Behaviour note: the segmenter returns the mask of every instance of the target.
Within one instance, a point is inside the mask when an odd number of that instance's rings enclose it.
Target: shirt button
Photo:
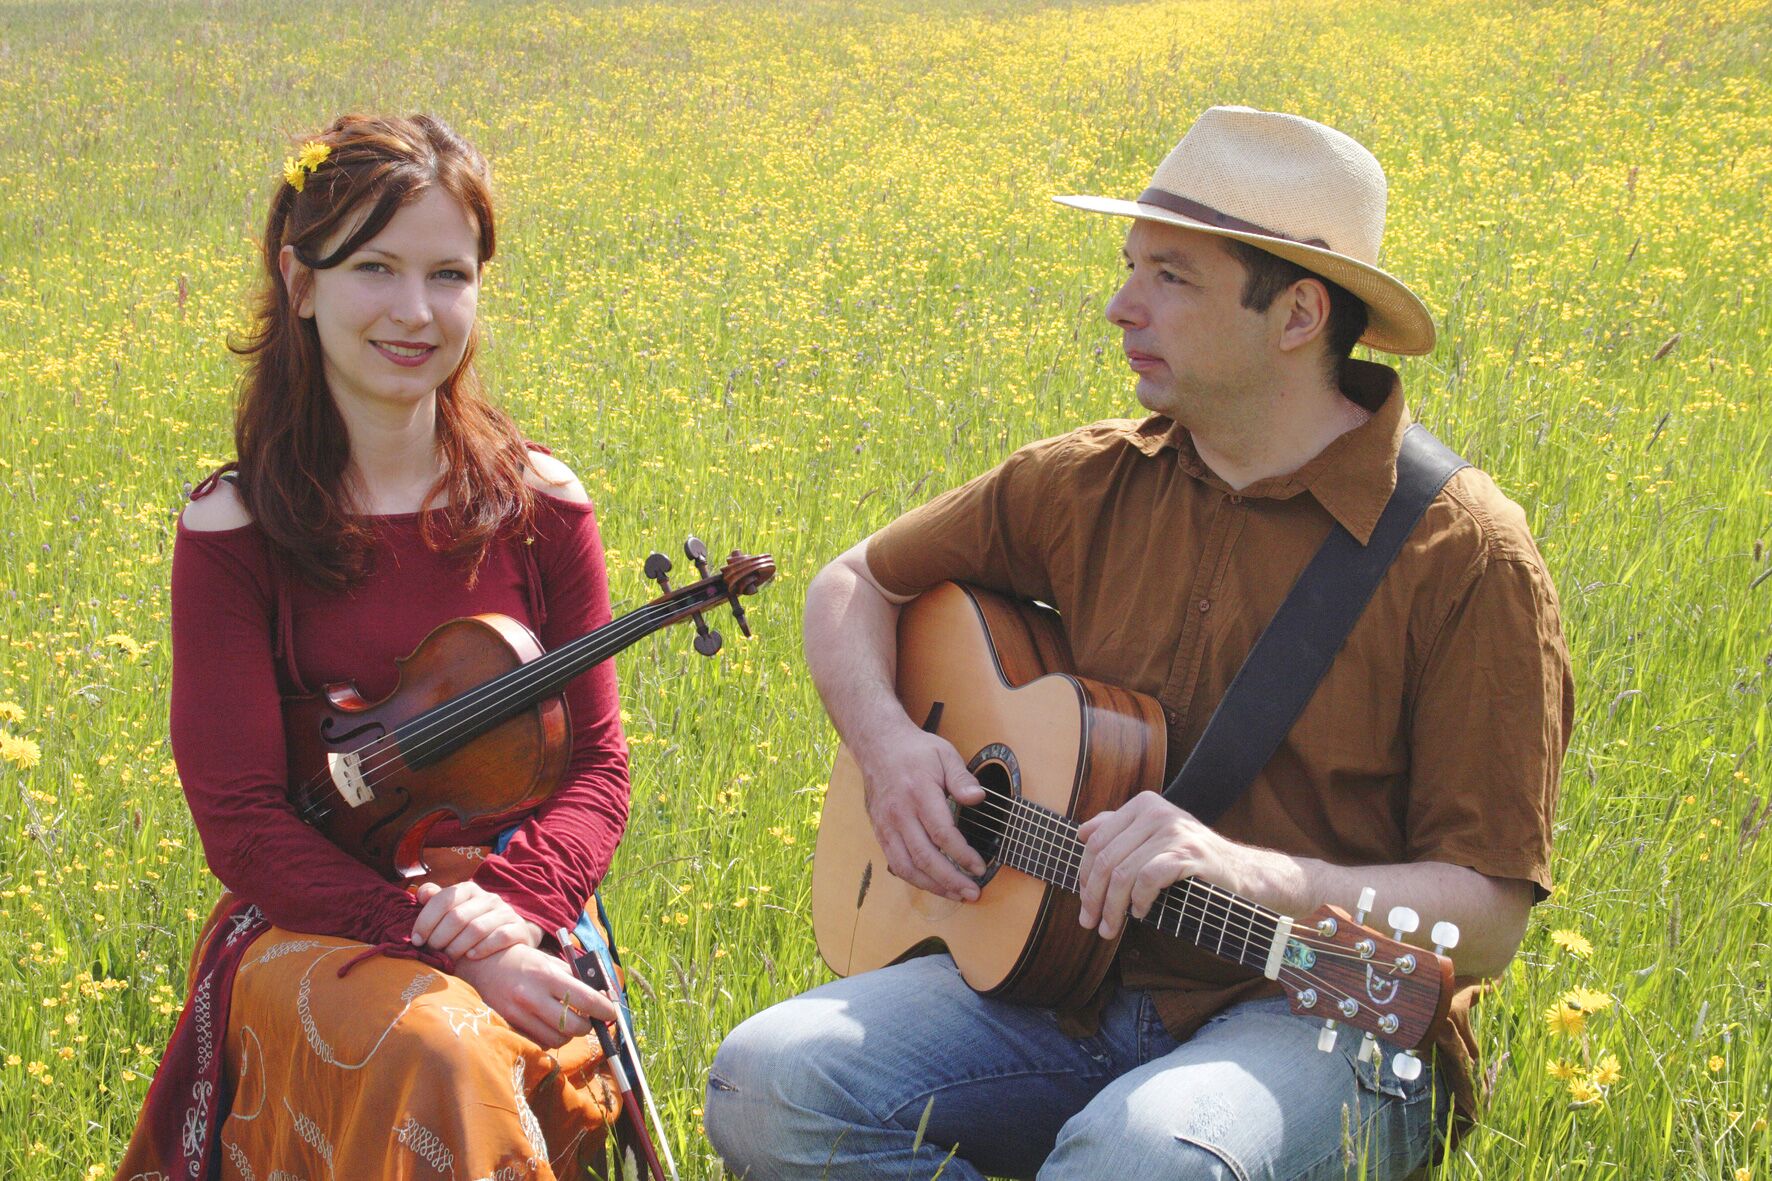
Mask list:
[[[1209,611],[1211,607],[1211,602],[1207,599],[1201,599],[1197,605],[1199,611],[1203,614]]]
[[[1241,505],[1244,499],[1238,494],[1230,494],[1228,497],[1229,503],[1233,505]]]
[[[1179,715],[1176,710],[1165,706],[1163,709],[1163,714],[1168,725],[1173,726],[1179,725],[1180,720]]]

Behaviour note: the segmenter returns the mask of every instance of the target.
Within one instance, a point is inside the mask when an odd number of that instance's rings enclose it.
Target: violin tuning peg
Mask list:
[[[1419,915],[1411,908],[1404,906],[1392,907],[1386,919],[1393,930],[1393,937],[1400,941],[1404,936],[1417,930],[1420,922]]]
[[[1457,945],[1461,934],[1457,925],[1448,921],[1442,921],[1435,924],[1431,933],[1432,940],[1435,945],[1436,954],[1441,954]]]
[[[648,579],[654,581],[660,581],[670,572],[673,567],[669,558],[662,553],[655,551],[648,555],[643,568],[644,576]]]
[[[709,569],[707,561],[708,552],[704,543],[698,538],[691,536],[684,542],[684,554],[695,566],[702,577],[706,579],[709,575]]]
[[[723,644],[723,638],[716,629],[697,634],[693,642],[693,646],[697,652],[705,657],[710,657],[719,652]]]
[[[1403,1051],[1396,1054],[1392,1060],[1393,1071],[1398,1078],[1404,1081],[1412,1081],[1420,1076],[1422,1069],[1421,1061],[1414,1051]]]

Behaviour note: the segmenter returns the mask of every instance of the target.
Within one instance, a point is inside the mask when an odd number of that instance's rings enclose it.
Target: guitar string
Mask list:
[[[1009,817],[1015,816],[1018,800],[1025,806],[1022,815],[1032,818],[1040,828],[1045,848],[1041,851],[1074,874],[1080,865],[1081,844],[1075,840],[1073,828],[1058,827],[1069,823],[1055,813],[1017,797],[989,788],[982,788],[993,806]],[[1214,904],[1218,909],[1217,922],[1227,923],[1236,907],[1247,911],[1244,930],[1252,935],[1256,931],[1252,916],[1258,916],[1274,931],[1278,913],[1269,911],[1271,918],[1260,913],[1267,909],[1203,879],[1195,877],[1174,885],[1195,882],[1209,896],[1192,909],[1192,921],[1201,922],[1212,917]],[[1389,973],[1397,973],[1396,965],[1339,950],[1336,944],[1325,942],[1309,927],[1295,927],[1297,941],[1315,951],[1351,961],[1368,963]],[[1177,908],[1182,915],[1189,916],[1188,903],[1180,903]],[[1158,904],[1164,903],[1164,895],[1159,894]],[[1004,819],[1007,828],[1007,818],[1000,813],[997,819]]]
[[[380,773],[406,758],[423,754],[421,748],[441,732],[460,730],[526,694],[534,682],[556,675],[560,668],[605,641],[625,646],[663,625],[656,617],[673,614],[684,606],[684,601],[647,604],[569,643],[419,715],[420,726],[401,738],[390,732],[354,752],[360,760],[384,753],[384,748],[393,747],[390,757],[380,763],[358,767],[367,785],[376,786]],[[315,810],[314,805],[326,801],[326,790],[335,786],[329,773],[316,774],[291,801],[310,820],[322,820],[336,809]],[[464,709],[473,711],[470,717],[457,718]],[[714,603],[714,595],[703,602]]]
[[[1262,915],[1261,908],[1196,878],[1164,888],[1156,900],[1157,912],[1155,919],[1145,917],[1161,930],[1163,919],[1168,916],[1171,892],[1180,885],[1187,888],[1187,900],[1177,904],[1176,936],[1181,936],[1181,920],[1190,919],[1204,932],[1209,920],[1215,923],[1220,936],[1213,953],[1224,955],[1225,934],[1229,934],[1242,942],[1243,950],[1234,956],[1238,963],[1250,966],[1245,957],[1257,946],[1255,921],[1258,917],[1269,928],[1264,944],[1271,944],[1279,915]],[[1067,822],[1048,810],[1023,801],[1025,814],[1031,816],[1046,848],[1042,854],[1064,869],[1065,888],[1079,893],[1080,849]],[[1240,932],[1232,929],[1233,912],[1230,904],[1232,900],[1245,906]],[[1188,911],[1196,887],[1189,882],[1209,890],[1206,899],[1198,904],[1193,915]],[[1006,808],[1012,816],[1016,809],[1015,801],[1011,799]],[[1213,892],[1223,893],[1223,898],[1213,898]],[[1212,914],[1215,901],[1219,913]]]
[[[1315,988],[1334,1005],[1341,1001],[1352,1001],[1359,1008],[1352,1019],[1337,1009],[1328,1019],[1346,1022],[1357,1028],[1366,1028],[1359,1020],[1360,1012],[1375,1013],[1384,1007],[1373,1001],[1362,1007],[1358,999],[1329,980],[1315,976],[1309,969],[1283,963],[1275,974],[1279,982],[1302,989]],[[1218,902],[1221,914],[1218,920],[1221,924],[1230,921],[1230,902],[1239,903],[1254,912],[1255,905],[1198,878],[1192,878],[1176,885],[1189,886],[1189,898],[1193,897],[1191,883],[1223,897],[1212,900]],[[1042,855],[1028,838],[1036,838],[1045,846],[1044,855],[1058,854],[1061,848],[1049,838],[1062,831],[1044,824],[1040,829],[1022,828],[1020,844],[1031,856],[1038,857]],[[1331,945],[1326,945],[1332,957],[1394,970],[1393,966],[1340,952]],[[1157,919],[1153,920],[1149,911],[1142,921],[1151,923],[1163,932],[1162,919],[1167,917],[1168,898],[1159,895]],[[1052,883],[1075,893],[1076,889],[1075,871],[1079,866],[1065,857],[1061,863],[1071,873],[1066,882]],[[997,808],[1004,808],[999,800],[1008,800],[1007,810],[1013,814],[1016,798],[985,788],[987,796]],[[1023,801],[1027,814],[1040,821],[1048,821],[1047,810]],[[1201,904],[1193,921],[1202,928],[1211,910],[1210,904]],[[1178,920],[1186,914],[1186,903],[1180,907],[1175,932],[1164,932],[1179,937],[1185,937]],[[1270,945],[1278,927],[1272,920],[1263,920],[1268,922],[1269,931],[1266,943]],[[1016,844],[1017,833],[1006,828],[1005,835],[1012,845]],[[1255,944],[1246,934],[1243,938],[1245,955]],[[1246,967],[1254,967],[1238,955],[1236,961]],[[1255,929],[1252,923],[1247,923],[1244,930],[1252,935]],[[1372,1028],[1371,1033],[1378,1034],[1383,1032]],[[1205,947],[1196,940],[1196,945]]]
[[[1178,918],[1185,918],[1202,927],[1210,920],[1227,929],[1239,907],[1244,911],[1242,933],[1236,937],[1243,939],[1246,951],[1256,945],[1256,917],[1266,928],[1266,935],[1260,939],[1260,946],[1271,945],[1280,915],[1195,876],[1165,888],[1154,904],[1165,914],[1171,902],[1170,891],[1185,887],[1188,897],[1175,903]],[[1080,866],[1081,845],[1076,842],[1071,830],[1054,827],[1063,820],[1047,810],[1023,801],[1028,813],[1043,823],[1047,855],[1069,872],[1072,892],[1076,892],[1075,875]],[[1352,962],[1371,964],[1390,976],[1400,974],[1395,964],[1343,951],[1333,943],[1326,942],[1309,927],[1297,927],[1293,937],[1302,945],[1322,954]],[[1016,797],[1003,796],[987,788],[986,793],[1009,800],[1008,811],[1014,814]],[[1195,901],[1194,891],[1204,891],[1206,899]]]

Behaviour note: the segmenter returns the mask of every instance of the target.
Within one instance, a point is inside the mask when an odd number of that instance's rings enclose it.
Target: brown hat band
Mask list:
[[[1188,198],[1157,188],[1146,188],[1137,199],[1137,203],[1152,205],[1206,224],[1243,233],[1252,233],[1313,246],[1330,250],[1329,244],[1320,238],[1302,239],[1275,231],[1230,215]]]

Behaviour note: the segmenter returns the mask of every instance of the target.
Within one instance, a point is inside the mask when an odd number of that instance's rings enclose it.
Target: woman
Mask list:
[[[603,555],[592,507],[571,470],[525,445],[510,420],[484,400],[474,367],[477,295],[495,243],[487,165],[472,147],[434,118],[342,117],[300,149],[273,201],[263,244],[265,278],[236,415],[237,469],[201,484],[180,519],[173,566],[172,748],[209,864],[226,889],[192,959],[192,991],[118,1177],[199,1176],[219,1156],[222,1177],[552,1177],[599,1158],[613,1093],[599,1071],[589,1020],[614,1018],[611,1002],[572,976],[550,934],[577,924],[626,824],[628,780],[613,666],[602,664],[567,689],[573,756],[560,788],[513,831],[445,825],[431,833],[430,876],[412,891],[384,880],[300,820],[287,800],[281,699],[349,679],[372,701],[395,687],[398,659],[443,620],[493,610],[525,622],[548,648],[610,620]]]

